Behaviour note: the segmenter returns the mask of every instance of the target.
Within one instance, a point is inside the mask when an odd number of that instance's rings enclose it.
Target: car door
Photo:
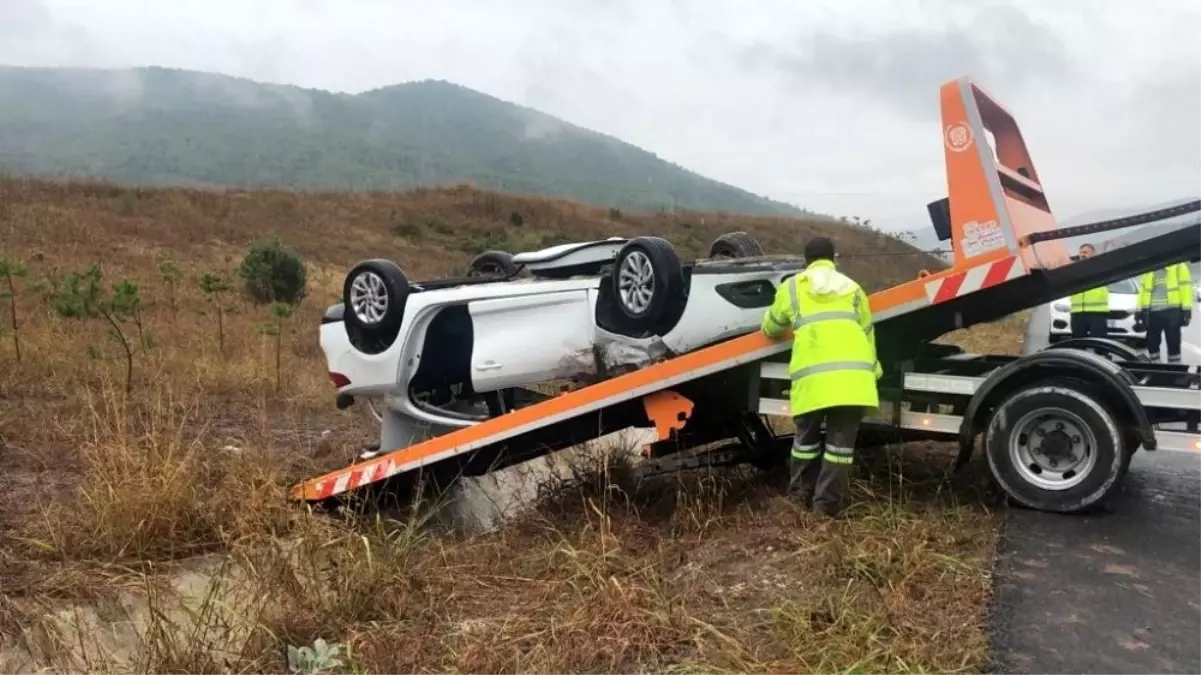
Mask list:
[[[479,392],[526,385],[574,376],[596,373],[593,347],[595,336],[592,303],[588,289],[558,291],[479,300],[468,303],[473,329],[471,372],[473,389]]]

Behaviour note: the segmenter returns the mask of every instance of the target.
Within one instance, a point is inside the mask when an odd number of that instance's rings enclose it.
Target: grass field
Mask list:
[[[0,336],[0,473],[8,484],[0,496],[0,670],[98,672],[287,672],[289,649],[323,640],[340,648],[339,657],[300,669],[364,672],[638,672],[980,671],[988,650],[983,625],[996,532],[996,495],[980,471],[947,480],[951,454],[933,444],[866,453],[859,465],[852,510],[840,521],[819,521],[781,498],[780,476],[705,472],[634,486],[621,465],[598,461],[580,466],[579,480],[551,487],[536,510],[494,533],[466,537],[422,527],[423,512],[383,519],[349,520],[311,514],[284,499],[291,482],[349,460],[374,430],[366,412],[335,410],[314,331],[322,308],[337,298],[343,272],[359,258],[391,256],[415,279],[462,269],[473,253],[492,248],[523,249],[578,237],[663,233],[686,253],[695,253],[722,231],[749,230],[772,252],[797,252],[808,235],[836,235],[848,272],[873,289],[910,279],[928,262],[888,236],[829,223],[697,214],[620,214],[581,205],[449,188],[396,196],[152,190],[9,180],[0,182],[0,256],[26,267],[13,281],[18,329]],[[294,316],[280,322],[232,289],[218,298],[198,290],[200,275],[229,272],[252,241],[274,233],[299,252],[308,266],[309,293]],[[127,323],[62,317],[53,294],[68,273],[101,263],[106,286],[123,278],[137,282],[142,305]],[[1021,325],[1003,323],[947,339],[1011,351]],[[173,286],[160,277],[157,266],[168,255],[183,273]]]

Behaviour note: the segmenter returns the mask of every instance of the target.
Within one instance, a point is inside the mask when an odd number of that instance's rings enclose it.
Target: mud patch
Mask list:
[[[1103,572],[1107,574],[1113,574],[1131,577],[1139,577],[1138,572],[1133,566],[1127,565],[1122,565],[1114,563],[1104,565]]]

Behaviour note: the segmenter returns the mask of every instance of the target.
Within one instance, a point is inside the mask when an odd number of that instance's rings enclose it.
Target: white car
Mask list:
[[[1135,321],[1137,304],[1138,286],[1136,279],[1125,279],[1108,284],[1109,294],[1109,315],[1107,319],[1109,337],[1116,340],[1136,343],[1145,340],[1146,336],[1145,330],[1135,330]],[[1050,340],[1054,342],[1071,337],[1071,309],[1070,298],[1061,298],[1051,303],[1050,314]]]
[[[756,239],[738,231],[716,239],[709,258],[683,264],[669,242],[657,237],[620,238],[569,244],[514,255],[493,251],[479,255],[464,278],[411,283],[395,263],[379,259],[360,262],[349,271],[344,283],[343,302],[326,309],[319,340],[342,408],[366,397],[377,419],[397,425],[448,430],[473,424],[548,395],[529,389],[530,385],[560,380],[595,381],[676,354],[757,330],[780,282],[805,266],[798,256],[765,256]],[[385,429],[383,443],[396,444],[389,434]]]

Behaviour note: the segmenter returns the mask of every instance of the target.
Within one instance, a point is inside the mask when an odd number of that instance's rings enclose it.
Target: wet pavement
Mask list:
[[[1201,455],[1175,452],[1140,453],[1134,459],[1123,490],[1103,512],[1086,516],[1062,516],[1013,508],[1007,513],[996,574],[992,628],[993,672],[1056,673],[1201,673]]]

